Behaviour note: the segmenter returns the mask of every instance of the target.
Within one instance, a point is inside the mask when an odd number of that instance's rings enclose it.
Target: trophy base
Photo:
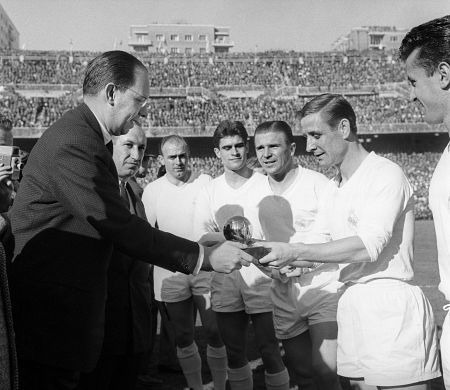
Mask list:
[[[254,257],[254,258],[258,260],[262,258],[268,254],[269,252],[270,254],[270,249],[268,249],[264,247],[249,247],[242,250],[244,250],[244,251]],[[262,264],[260,265],[264,265],[266,264]]]

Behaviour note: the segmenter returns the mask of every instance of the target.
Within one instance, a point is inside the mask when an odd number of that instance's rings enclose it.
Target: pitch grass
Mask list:
[[[438,326],[439,334],[445,315],[442,307],[445,303],[444,297],[438,290],[439,278],[435,237],[434,229],[432,221],[417,221],[415,227],[415,283],[421,287],[432,305],[435,314],[436,322]],[[254,390],[265,390],[264,377],[264,371],[254,340],[254,334],[250,325],[248,358],[254,368],[253,374],[254,380]],[[136,390],[145,390],[149,389],[160,390],[180,390],[187,386],[185,380],[181,373],[165,373],[161,372],[156,376],[163,380],[163,384],[156,386],[144,386],[140,385]],[[203,383],[207,383],[211,381],[211,377],[207,368],[205,352],[206,347],[204,333],[201,326],[196,326],[196,340],[198,344],[203,363]],[[441,378],[433,381],[432,390],[445,390]]]

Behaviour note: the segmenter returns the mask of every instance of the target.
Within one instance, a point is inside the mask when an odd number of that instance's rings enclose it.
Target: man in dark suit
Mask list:
[[[134,259],[114,249],[108,271],[108,287],[105,316],[105,333],[101,355],[96,367],[93,372],[81,375],[80,385],[77,390],[133,390],[136,385],[137,374],[151,348],[151,300],[150,265]],[[145,132],[136,124],[128,133],[113,139],[114,148],[113,158],[118,174],[120,185],[121,195],[130,212],[146,220],[145,209],[133,184],[137,183],[131,180],[139,168],[146,146]]]
[[[228,272],[247,264],[252,258],[237,245],[229,242],[212,247],[203,247],[198,244],[152,228],[147,222],[130,212],[120,196],[118,176],[108,145],[112,136],[127,132],[140,117],[147,115],[146,104],[149,94],[149,75],[144,65],[130,54],[120,51],[105,52],[94,59],[87,66],[83,87],[84,103],[65,114],[42,135],[30,154],[23,178],[11,212],[11,223],[15,241],[15,256],[10,275],[21,383],[22,389],[74,389],[78,383],[80,372],[89,372],[95,368],[102,348],[107,284],[107,272],[113,248],[133,258],[185,273],[196,273],[201,268]]]

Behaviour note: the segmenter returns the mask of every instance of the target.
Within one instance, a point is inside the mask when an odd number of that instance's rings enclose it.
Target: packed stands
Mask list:
[[[208,100],[198,99],[152,99],[148,107],[148,116],[144,127],[175,127],[180,126],[196,128],[203,126],[216,126],[221,120],[232,117],[243,122],[252,127],[266,120],[275,119],[283,120],[289,123],[294,123],[295,112],[306,102],[308,98],[284,99],[274,99],[267,97],[255,99],[230,99],[220,98]],[[8,114],[12,117],[15,127],[47,127],[68,109],[77,104],[72,95],[65,95],[58,97],[28,97],[15,93],[11,93],[0,99],[0,111]],[[349,98],[357,114],[358,123],[363,124],[398,123],[415,123],[422,122],[422,114],[418,105],[410,104],[402,98],[385,98],[375,95],[369,96],[354,96]]]
[[[363,85],[371,84],[375,85],[393,82],[403,82],[406,78],[403,68],[397,62],[393,53],[374,53],[345,55],[341,53],[301,53],[277,51],[279,52],[243,53],[224,55],[194,55],[189,57],[177,55],[154,55],[140,58],[149,67],[151,87],[172,87],[195,86],[213,87],[220,85],[258,85],[266,87],[285,85],[321,86],[330,88],[343,86],[356,89]],[[20,52],[0,52],[2,73],[1,82],[5,84],[38,83],[69,84],[79,84],[89,59],[94,57],[97,53],[81,52]]]
[[[152,98],[148,108],[148,115],[144,124],[150,136],[160,136],[176,133],[190,136],[209,135],[221,120],[229,118],[243,121],[251,133],[258,124],[266,120],[277,119],[293,124],[295,111],[312,96],[326,92],[344,93],[355,108],[361,133],[401,133],[437,131],[424,123],[420,107],[408,102],[408,92],[404,67],[398,63],[395,53],[374,52],[358,53],[305,53],[278,51],[256,53],[200,54],[190,56],[170,54],[137,55],[149,69]],[[88,61],[99,53],[92,52],[20,51],[0,51],[0,112],[10,116],[17,131],[28,129],[31,137],[38,136],[67,110],[81,102],[80,87]],[[427,189],[431,173],[437,161],[438,153],[396,153],[387,156],[403,166],[416,191],[416,217],[422,219],[431,217],[427,202]],[[216,158],[196,157],[192,159],[192,168],[217,176],[222,170]],[[300,164],[320,170],[311,156],[298,156]],[[155,177],[158,164],[155,160],[147,181]]]

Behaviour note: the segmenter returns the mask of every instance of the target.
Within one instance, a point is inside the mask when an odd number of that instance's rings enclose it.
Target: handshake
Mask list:
[[[253,240],[252,237],[252,228],[251,224],[247,218],[240,216],[236,216],[229,219],[224,226],[223,233],[210,233],[203,236],[199,243],[204,246],[205,255],[202,270],[213,270],[219,272],[229,273],[244,266],[248,266],[253,263],[258,266],[269,266],[280,269],[281,272],[291,276],[296,276],[294,269],[286,264],[279,266],[276,261],[278,258],[276,254],[272,253],[272,246],[279,244]],[[223,243],[223,236],[227,241]],[[289,246],[289,244],[281,244],[285,245]]]

